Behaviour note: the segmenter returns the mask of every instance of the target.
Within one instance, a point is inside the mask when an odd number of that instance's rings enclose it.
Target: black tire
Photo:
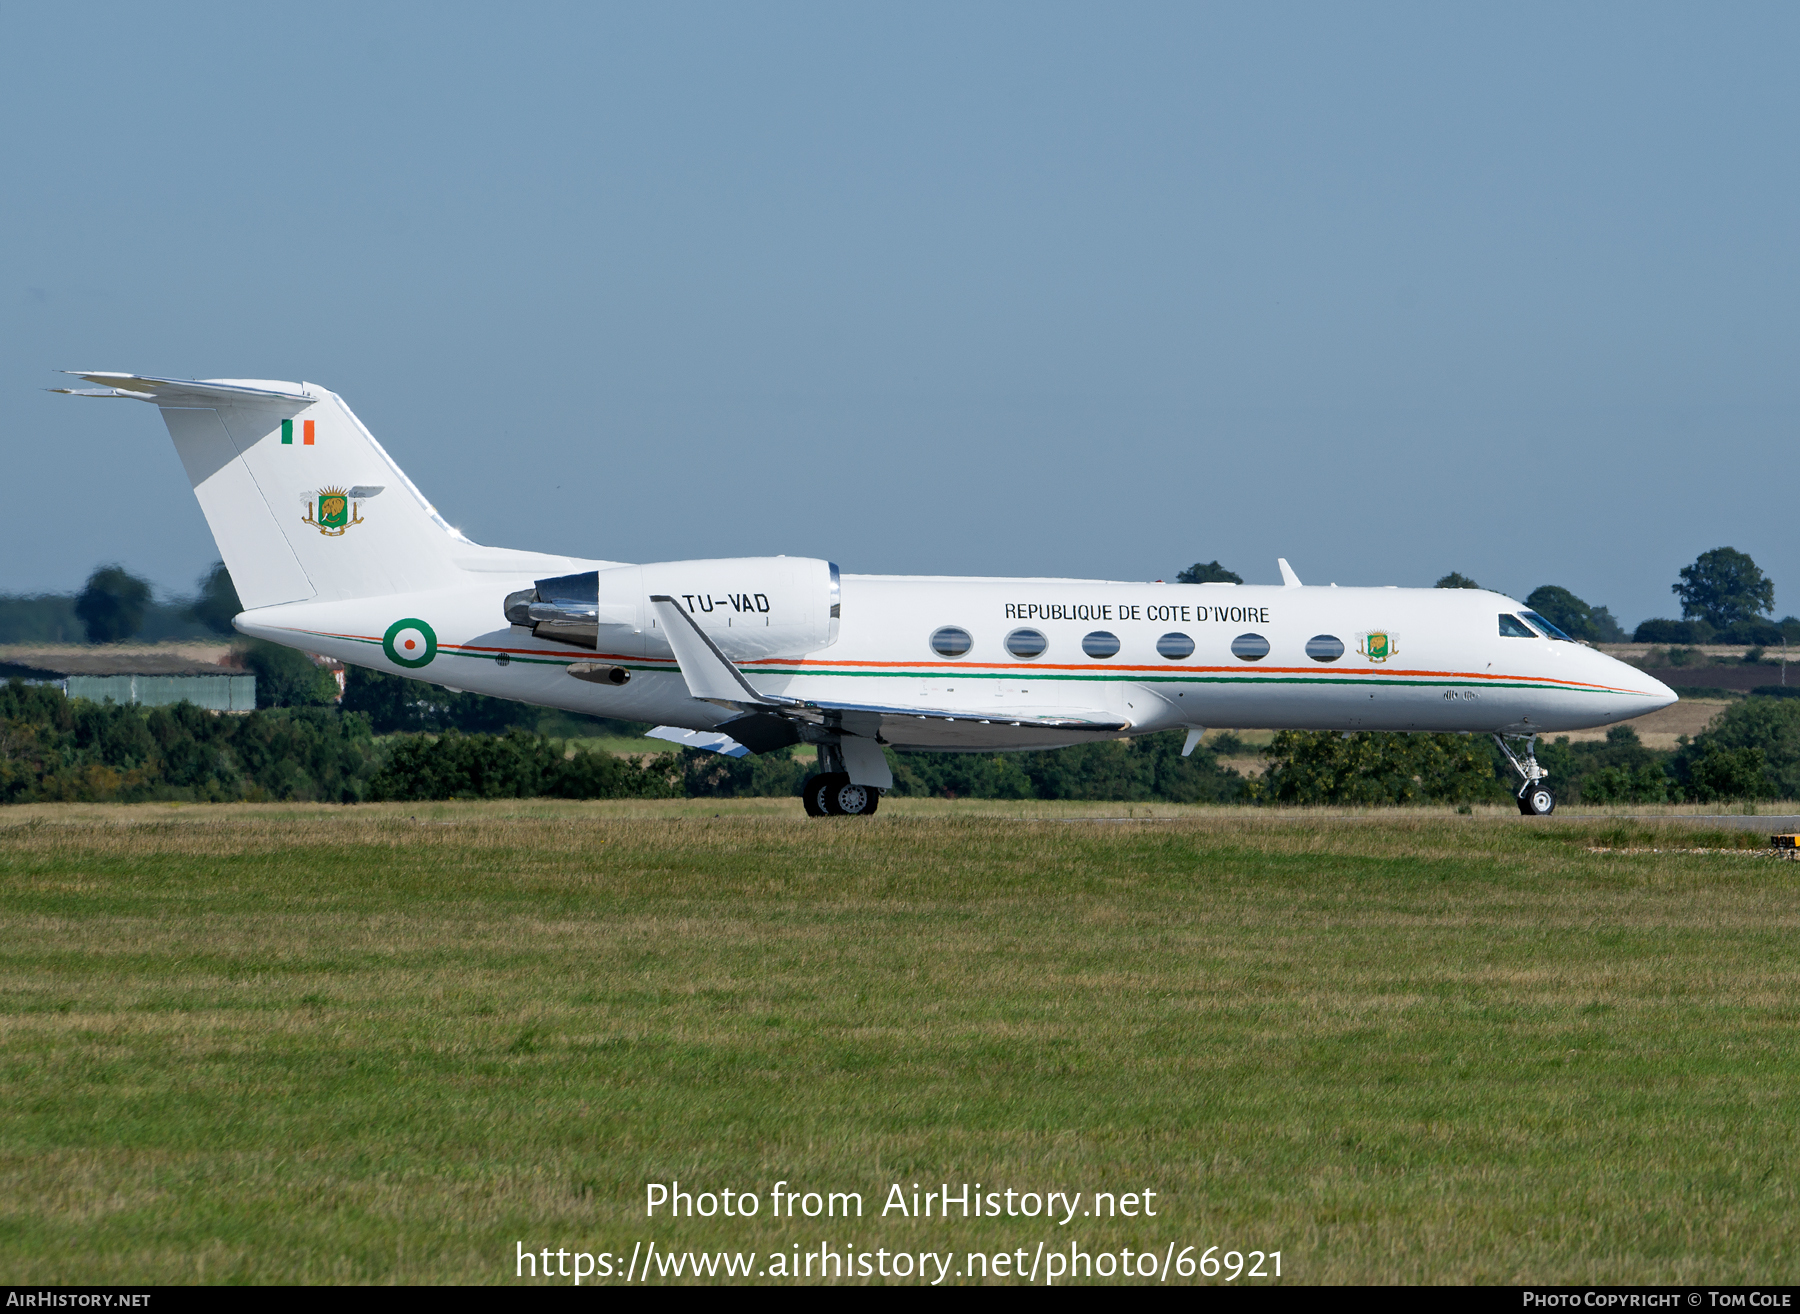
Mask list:
[[[1554,812],[1555,800],[1553,793],[1546,787],[1540,784],[1529,787],[1520,797],[1520,806],[1522,814],[1530,816],[1547,816]]]
[[[827,815],[823,798],[824,785],[829,780],[828,776],[816,774],[806,778],[802,786],[802,798],[804,810],[808,816],[817,817]]]
[[[845,815],[838,806],[838,795],[842,789],[849,787],[849,779],[845,772],[821,774],[813,778],[812,792],[817,801],[819,811],[817,815],[828,816],[836,816]]]

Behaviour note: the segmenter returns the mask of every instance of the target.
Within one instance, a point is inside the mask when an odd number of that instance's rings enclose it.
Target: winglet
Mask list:
[[[652,595],[649,599],[661,620],[665,634],[693,697],[733,707],[793,705],[793,700],[767,696],[754,689],[711,639],[672,596]]]
[[[1293,588],[1302,587],[1301,581],[1285,558],[1278,558],[1278,563],[1283,581],[1284,587]]]

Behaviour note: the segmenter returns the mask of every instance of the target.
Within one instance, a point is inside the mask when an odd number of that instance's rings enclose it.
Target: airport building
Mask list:
[[[119,653],[97,650],[89,652],[16,652],[0,660],[0,682],[18,678],[29,684],[56,686],[69,697],[121,704],[166,705],[186,701],[206,709],[222,712],[246,712],[256,709],[256,676],[246,671],[191,660],[176,654],[148,653]]]

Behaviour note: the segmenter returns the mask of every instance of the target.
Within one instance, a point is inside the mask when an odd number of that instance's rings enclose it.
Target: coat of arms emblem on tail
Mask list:
[[[308,496],[303,523],[317,527],[323,536],[341,536],[352,526],[363,523],[360,513],[360,503],[384,491],[381,486],[358,486],[353,488],[331,487],[323,488]]]
[[[1358,644],[1358,652],[1372,662],[1380,663],[1397,654],[1397,644],[1393,635],[1383,630],[1364,634]]]

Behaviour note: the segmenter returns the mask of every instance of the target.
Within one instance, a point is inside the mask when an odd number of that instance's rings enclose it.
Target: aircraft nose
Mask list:
[[[1648,696],[1651,701],[1648,710],[1658,710],[1671,705],[1678,701],[1678,695],[1668,686],[1659,680],[1640,671],[1636,682],[1642,692]]]
[[[1604,661],[1607,673],[1616,688],[1629,691],[1632,710],[1629,715],[1633,717],[1670,706],[1678,701],[1678,696],[1669,686],[1642,670],[1607,654]]]

